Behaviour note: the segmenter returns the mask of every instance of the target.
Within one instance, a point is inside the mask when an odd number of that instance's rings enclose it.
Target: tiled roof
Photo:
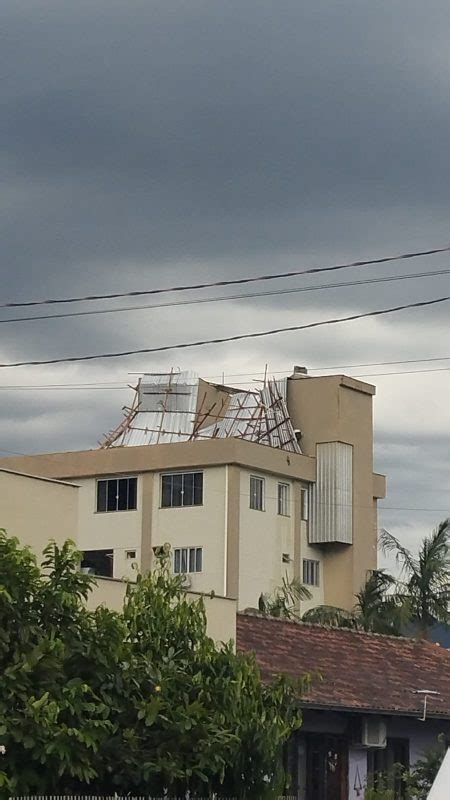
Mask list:
[[[311,689],[302,699],[302,706],[361,711],[372,711],[421,716],[423,711],[424,695],[416,692],[426,690],[438,691],[439,695],[428,697],[427,717],[450,718],[450,651],[430,642],[299,623],[247,614],[239,614],[237,620],[237,646],[239,650],[254,651],[264,678],[269,681],[275,674],[282,673],[298,676],[308,673],[313,678]]]

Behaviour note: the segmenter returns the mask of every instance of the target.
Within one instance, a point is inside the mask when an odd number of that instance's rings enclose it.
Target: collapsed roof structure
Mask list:
[[[100,448],[147,445],[203,439],[235,437],[296,453],[302,452],[287,408],[287,379],[265,381],[261,389],[244,390],[208,382],[189,371],[171,373],[147,373],[138,381],[132,405],[123,409],[124,417],[121,423],[100,442]]]

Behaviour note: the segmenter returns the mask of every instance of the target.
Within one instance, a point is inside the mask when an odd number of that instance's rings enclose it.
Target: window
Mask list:
[[[315,586],[319,586],[319,572],[320,562],[315,560],[307,559],[303,559],[303,583],[306,585]]]
[[[161,476],[161,508],[202,505],[203,501],[203,472],[186,472],[184,473],[169,473]]]
[[[263,478],[258,477],[254,476],[250,476],[250,508],[254,510],[264,511],[264,492],[265,482]]]
[[[405,797],[406,788],[399,772],[398,767],[409,768],[409,741],[406,739],[392,739],[388,738],[386,749],[377,749],[371,748],[367,750],[367,783],[370,788],[377,788],[383,776],[387,779],[388,786],[393,792],[393,797],[397,800],[403,800]]]
[[[81,567],[82,571],[105,577],[113,577],[113,550],[93,550],[84,552]]]
[[[306,521],[308,520],[309,516],[308,492],[308,489],[302,487],[301,492],[301,520]]]
[[[125,478],[114,478],[97,481],[97,512],[124,511],[132,510],[136,509],[137,491],[137,477],[127,477]]]
[[[278,483],[278,514],[284,516],[290,516],[289,510],[290,488],[289,484],[283,483]]]
[[[188,547],[186,548],[174,548],[174,573],[179,574],[202,572],[202,547]]]
[[[128,560],[137,558],[136,557],[136,550],[127,550],[126,553],[126,559]]]

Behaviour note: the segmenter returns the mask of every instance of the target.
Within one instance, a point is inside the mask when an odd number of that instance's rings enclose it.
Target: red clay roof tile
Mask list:
[[[431,690],[440,693],[428,699],[428,717],[450,717],[450,651],[430,642],[299,623],[247,614],[239,614],[237,618],[237,646],[239,650],[254,651],[263,676],[267,680],[282,672],[296,677],[308,673],[313,677],[311,689],[302,699],[302,705],[307,706],[388,712],[409,715],[420,715],[423,709],[423,696],[416,691]]]

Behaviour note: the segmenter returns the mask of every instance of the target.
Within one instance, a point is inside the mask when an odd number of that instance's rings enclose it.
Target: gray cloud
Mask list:
[[[121,291],[336,262],[447,243],[450,200],[448,4],[439,0],[425,6],[418,0],[341,2],[288,0],[276,6],[267,0],[210,0],[65,2],[6,0],[0,10],[0,66],[2,78],[0,221],[2,242],[2,301],[81,293]],[[131,349],[242,331],[259,330],[449,294],[450,281],[447,277],[216,304],[56,321],[0,325],[0,361]],[[93,381],[128,381],[128,371],[176,366],[196,368],[204,374],[236,373],[288,369],[293,362],[314,366],[447,355],[448,306],[383,319],[197,351],[74,366],[0,371],[0,385]],[[381,521],[416,544],[419,529],[440,519],[447,494],[445,434],[449,427],[447,374],[377,378],[377,469],[388,472],[390,492]],[[0,448],[21,451],[93,446],[103,431],[114,425],[127,398],[125,392],[32,392],[0,392]],[[339,280],[366,275],[393,275],[448,266],[448,257],[338,273]],[[323,282],[315,278],[284,282],[283,287]],[[406,509],[431,507],[437,512],[411,512]]]

